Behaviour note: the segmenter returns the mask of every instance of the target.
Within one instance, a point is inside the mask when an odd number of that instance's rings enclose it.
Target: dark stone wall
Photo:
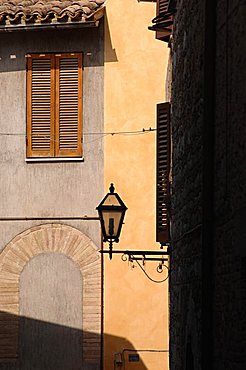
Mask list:
[[[177,12],[175,16],[172,47],[173,72],[172,93],[172,116],[171,120],[173,148],[172,161],[172,245],[170,291],[170,370],[198,370],[204,368],[204,357],[215,370],[240,370],[246,368],[246,321],[245,317],[246,289],[246,171],[245,159],[246,125],[245,119],[246,77],[245,59],[246,51],[246,5],[244,1],[236,0],[217,0],[216,31],[214,35],[216,42],[215,67],[215,97],[214,104],[215,112],[214,127],[214,154],[213,161],[214,173],[204,173],[204,150],[203,146],[204,122],[204,101],[205,37],[205,0],[178,0],[177,5]],[[202,346],[205,329],[202,318],[203,290],[206,286],[203,281],[204,273],[202,268],[204,252],[203,231],[204,192],[204,179],[207,175],[213,182],[213,216],[212,223],[214,236],[211,242],[211,271],[212,301],[211,312],[213,316],[212,335],[213,336],[212,353]]]
[[[193,366],[196,370],[200,369],[201,355],[200,351],[201,335],[200,321],[201,313],[201,233],[202,211],[201,203],[202,189],[202,136],[203,114],[203,88],[204,40],[202,31],[204,26],[204,8],[202,2],[194,1],[180,1],[177,6],[178,10],[175,19],[173,38],[173,72],[172,95],[172,116],[171,120],[172,128],[173,153],[172,158],[172,243],[170,293],[170,365],[171,369],[185,370],[185,366]]]
[[[214,368],[220,370],[224,369],[237,370],[246,369],[246,335],[245,294],[246,226],[246,102],[246,69],[245,65],[246,47],[246,2],[237,0],[233,1],[222,0],[218,2],[217,12],[216,91],[215,120],[215,181],[214,186],[215,202],[214,207],[215,211],[214,268],[214,281],[215,285],[214,296]]]

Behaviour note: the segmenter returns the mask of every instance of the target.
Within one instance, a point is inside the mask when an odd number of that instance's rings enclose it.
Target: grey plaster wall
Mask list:
[[[103,196],[103,144],[100,136],[85,135],[91,132],[103,132],[103,32],[102,25],[98,28],[83,30],[38,31],[30,32],[0,34],[0,134],[0,217],[47,217],[95,215],[95,208]],[[83,132],[84,162],[51,162],[27,163],[25,138],[26,130],[26,54],[38,52],[74,52],[84,52],[83,89]],[[0,223],[0,235],[5,234],[6,223]],[[94,241],[98,243],[99,239],[95,237],[95,231],[90,230]],[[9,238],[14,234],[10,231]]]
[[[19,335],[20,349],[20,362],[22,370],[44,369],[48,370],[59,369],[83,369],[82,352],[82,314],[83,308],[82,285],[82,277],[77,265],[67,257],[58,253],[46,253],[34,257],[25,267],[21,275],[20,284],[20,314],[22,318]]]
[[[46,220],[39,221],[4,221],[0,222],[0,229],[1,233],[0,244],[0,251],[13,239],[18,235],[34,226],[38,226],[42,224],[50,224],[52,221]],[[79,220],[75,221],[71,220],[66,220],[58,221],[60,220],[55,220],[51,223],[55,224],[57,223],[66,225],[71,226],[79,230],[84,234],[90,237],[93,241],[99,248],[101,244],[101,230],[99,226],[99,220]]]
[[[12,218],[12,220],[0,220],[0,251],[19,234],[35,226],[52,222],[72,226],[90,238],[99,249],[101,241],[99,222],[88,220],[78,221],[66,220],[60,221],[59,217],[97,216],[95,209],[104,195],[104,161],[102,136],[85,135],[92,132],[104,132],[104,46],[103,23],[98,28],[73,30],[41,31],[0,34],[0,219]],[[48,253],[35,257],[25,268],[21,278],[20,293],[20,350],[21,358],[1,360],[0,368],[4,370],[17,369],[22,365],[22,369],[57,369],[98,369],[100,365],[100,348],[95,351],[93,347],[100,347],[101,299],[100,260],[98,255],[97,278],[95,278],[94,265],[90,266],[91,274],[85,288],[91,290],[92,300],[85,310],[98,312],[85,326],[95,326],[95,333],[85,329],[81,333],[81,322],[83,301],[80,289],[83,285],[72,262],[63,255]],[[84,57],[83,80],[83,161],[35,162],[26,162],[26,54],[41,52],[82,52]],[[91,358],[84,366],[81,360],[82,335],[87,347],[87,352]],[[38,359],[43,349],[50,361],[48,366],[45,358],[40,363]],[[17,217],[40,217],[39,221],[24,220],[18,222]],[[55,352],[52,341],[57,339],[56,343],[59,355]],[[43,343],[41,347],[34,349],[36,341]],[[63,352],[64,348],[69,349],[69,357]],[[44,218],[59,218],[53,221]],[[62,281],[62,287],[57,283]],[[67,318],[72,321],[66,323]],[[88,347],[91,347],[91,355]]]

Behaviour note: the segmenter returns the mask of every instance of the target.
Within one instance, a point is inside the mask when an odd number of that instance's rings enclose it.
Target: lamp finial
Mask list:
[[[112,182],[109,189],[110,191],[110,193],[114,193],[115,188],[114,187],[113,183]]]

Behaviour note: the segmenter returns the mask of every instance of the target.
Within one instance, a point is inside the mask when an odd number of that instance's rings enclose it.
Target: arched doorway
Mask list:
[[[0,360],[17,359],[21,369],[41,369],[41,363],[42,349],[48,351],[47,355],[53,362],[65,361],[63,348],[67,345],[73,353],[75,359],[82,359],[79,363],[68,368],[75,370],[91,368],[98,369],[100,365],[101,317],[101,267],[100,258],[97,248],[89,238],[78,230],[67,225],[55,224],[47,224],[32,228],[19,235],[6,246],[0,255],[0,292],[6,299],[0,301],[0,317],[7,333],[0,341],[5,352],[1,352]],[[37,350],[28,341],[39,342],[42,348]],[[59,364],[49,367],[63,369]],[[50,350],[46,349],[48,341],[50,345]],[[57,350],[60,349],[60,354],[57,359]],[[43,365],[43,369],[49,369]],[[24,365],[29,363],[33,365]]]
[[[66,256],[56,252],[39,254],[31,259],[22,272],[20,278],[20,299],[19,303],[20,307],[20,360],[21,370],[26,370],[41,369],[50,370],[57,369],[61,370],[74,369],[82,369],[83,362],[82,343],[82,316],[83,308],[82,285],[82,276],[79,270],[72,260]]]

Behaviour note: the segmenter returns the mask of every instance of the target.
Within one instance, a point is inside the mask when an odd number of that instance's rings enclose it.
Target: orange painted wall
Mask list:
[[[167,68],[169,50],[165,44],[155,39],[155,34],[147,29],[155,15],[156,3],[146,3],[135,0],[108,0],[106,5],[105,30],[105,132],[134,131],[156,127],[155,119],[156,103],[165,101],[165,72]],[[138,266],[134,268],[127,262],[122,262],[119,255],[115,255],[111,262],[105,255],[104,300],[105,309],[104,317],[105,349],[104,347],[105,370],[123,369],[128,370],[161,370],[168,370],[168,353],[157,350],[168,350],[168,283],[158,284],[150,282]],[[109,135],[104,137],[105,161],[105,194],[111,182],[115,184],[116,189],[128,208],[119,244],[113,246],[118,249],[159,249],[159,244],[155,243],[155,164],[156,132],[141,134]],[[128,362],[129,351],[124,352],[125,363],[123,367],[114,366],[114,354],[125,349],[149,351],[139,352],[140,362]],[[162,280],[166,275],[156,273],[157,263],[149,262],[144,266],[153,279]]]

